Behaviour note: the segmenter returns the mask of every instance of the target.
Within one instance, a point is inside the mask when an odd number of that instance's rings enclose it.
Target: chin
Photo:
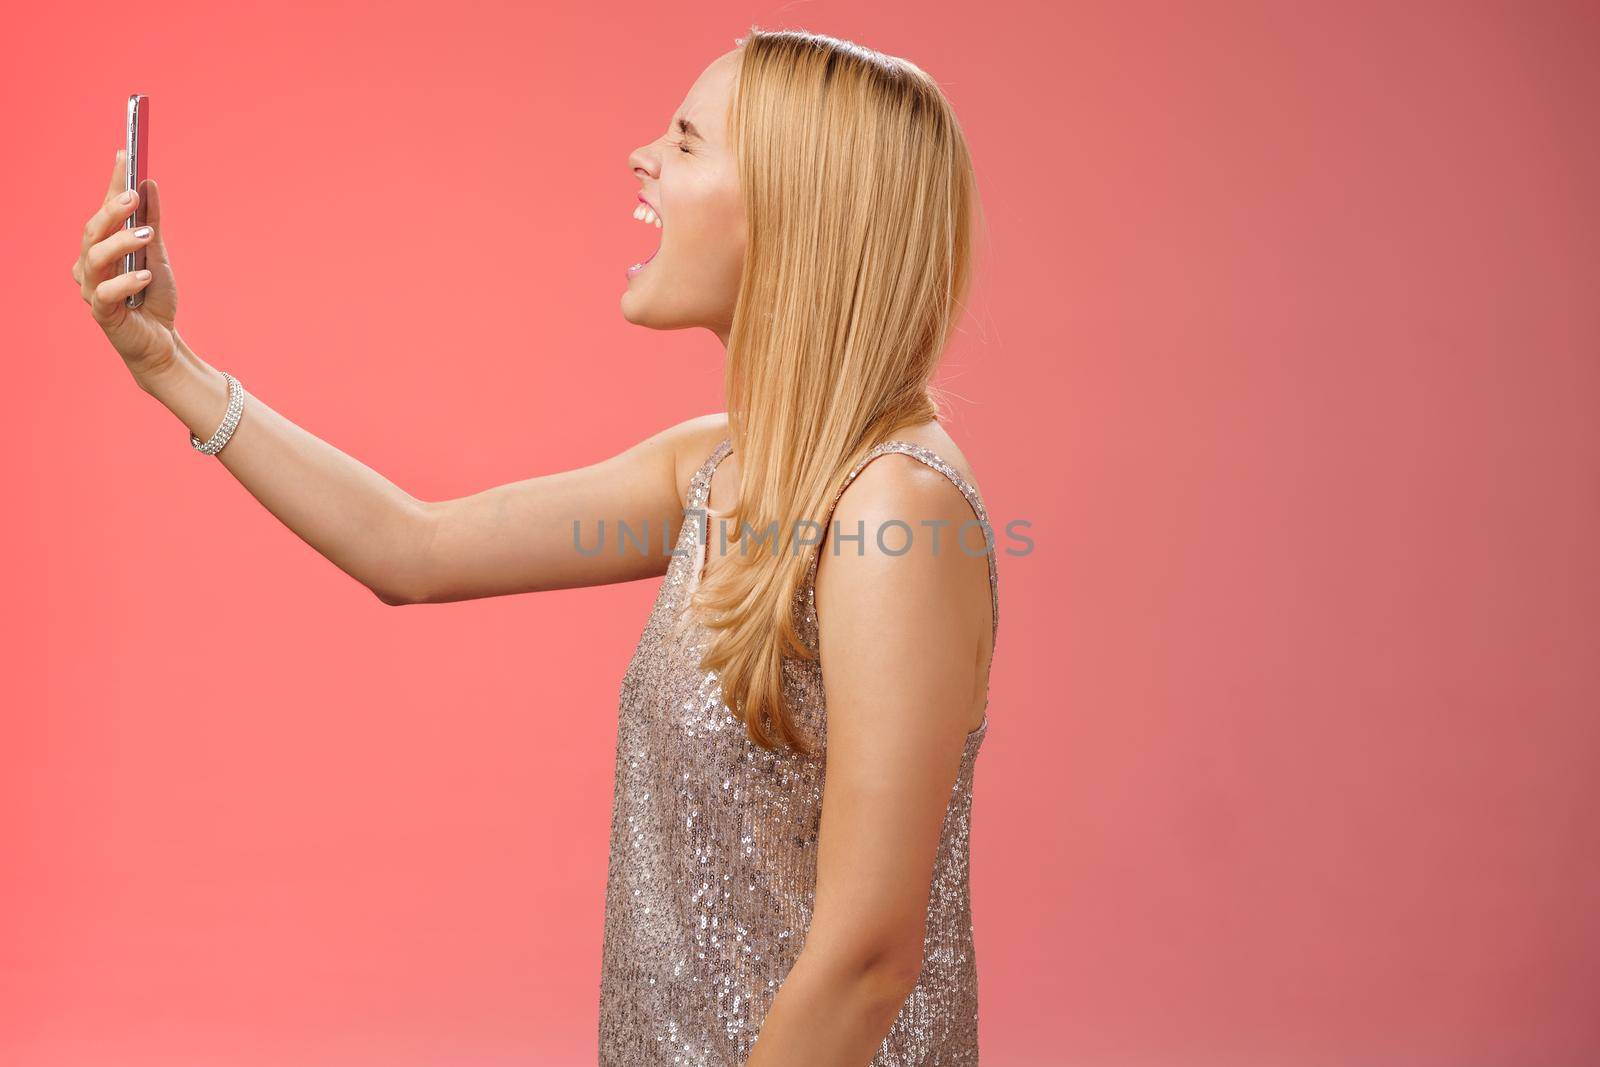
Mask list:
[[[668,329],[673,328],[663,321],[659,311],[652,309],[650,299],[630,283],[629,288],[624,291],[620,299],[620,308],[624,319],[631,324],[652,329]]]
[[[693,313],[686,313],[683,308],[674,306],[674,301],[652,291],[649,282],[636,277],[630,281],[620,298],[620,309],[625,320],[631,324],[655,330],[676,330],[692,328],[701,324],[701,317]]]
[[[634,325],[642,325],[635,313],[632,307],[631,293],[625,290],[620,299],[620,309],[624,320]]]

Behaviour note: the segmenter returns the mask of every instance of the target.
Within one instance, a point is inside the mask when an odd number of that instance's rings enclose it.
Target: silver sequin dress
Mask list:
[[[598,1037],[600,1067],[741,1067],[759,1036],[763,1019],[804,942],[813,912],[824,759],[754,745],[723,702],[716,675],[697,666],[707,633],[692,617],[673,628],[701,571],[708,535],[705,508],[713,471],[732,448],[725,439],[696,472],[690,484],[688,514],[654,606],[622,682],[604,925]],[[974,764],[988,727],[988,715],[969,735],[949,801],[930,887],[922,972],[871,1063],[874,1067],[978,1064],[978,987],[968,886],[970,821]],[[787,660],[784,679],[796,728],[823,754],[826,741],[824,694],[819,661]],[[995,542],[977,491],[936,453],[912,442],[891,440],[873,447],[842,483],[832,502],[869,461],[888,452],[903,452],[942,472],[960,489]],[[817,649],[814,552],[806,581],[796,595],[796,613],[806,647]],[[993,627],[999,626],[995,551],[988,552]],[[968,528],[964,542],[973,552],[977,542]]]

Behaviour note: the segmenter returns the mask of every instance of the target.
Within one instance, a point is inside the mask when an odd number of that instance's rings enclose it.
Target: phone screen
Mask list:
[[[127,162],[126,166],[127,188],[138,193],[140,199],[135,211],[125,222],[125,228],[132,229],[144,225],[148,219],[144,184],[149,172],[150,98],[144,94],[133,94],[128,97],[127,118]],[[146,246],[140,246],[137,250],[125,255],[124,273],[144,269],[146,265]],[[144,289],[127,297],[128,307],[139,307],[143,301]]]

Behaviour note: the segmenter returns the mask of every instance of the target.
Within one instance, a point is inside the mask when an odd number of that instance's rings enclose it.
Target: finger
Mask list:
[[[130,191],[110,196],[85,224],[80,250],[86,252],[92,245],[105,238],[115,228],[122,225],[124,220],[136,210],[138,199],[137,194]],[[129,198],[125,201],[121,198],[125,195]]]
[[[155,231],[153,227],[143,226],[132,230],[120,228],[90,248],[83,258],[89,279],[96,284],[113,274],[123,273],[124,257],[142,246],[146,246],[154,239]],[[146,236],[138,237],[139,231],[148,231]]]
[[[120,322],[128,310],[124,302],[129,295],[146,287],[153,276],[149,269],[116,276],[104,281],[95,287],[90,304],[95,319],[104,327],[111,327]]]
[[[147,201],[146,213],[146,225],[153,227],[153,236],[147,250],[147,261],[149,265],[170,269],[170,262],[164,240],[159,189],[154,179],[146,179],[140,192]]]
[[[116,153],[110,184],[104,201],[109,202],[126,189],[126,148],[119,148]]]
[[[142,238],[135,236],[137,230],[118,228],[105,238],[90,247],[80,258],[81,268],[78,273],[81,295],[85,301],[92,301],[93,290],[101,283],[125,272],[125,257],[128,253],[148,244],[153,235]]]

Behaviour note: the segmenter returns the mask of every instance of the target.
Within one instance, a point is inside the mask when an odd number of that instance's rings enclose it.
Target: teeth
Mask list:
[[[643,221],[648,224],[653,223],[657,228],[661,228],[662,224],[660,219],[653,210],[647,204],[640,202],[633,213],[633,217],[637,220]]]

